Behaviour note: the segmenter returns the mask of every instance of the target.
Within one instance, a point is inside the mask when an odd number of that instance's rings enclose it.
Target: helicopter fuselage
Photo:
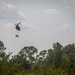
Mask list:
[[[19,31],[21,30],[20,26],[18,25],[17,24],[15,28]]]

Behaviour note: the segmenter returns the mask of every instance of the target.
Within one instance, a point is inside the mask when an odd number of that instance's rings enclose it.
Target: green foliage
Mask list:
[[[5,51],[6,47],[5,49],[4,44],[1,40],[0,43],[0,75],[74,75],[75,73],[75,48],[74,44],[70,44],[64,47],[58,42],[53,44],[53,48],[52,49],[44,50],[42,50],[39,54],[38,51],[34,46],[29,46],[29,47],[27,46],[22,49],[19,53],[11,57],[13,58],[9,59],[9,58],[11,54],[10,52],[10,54],[6,54]]]
[[[61,44],[57,42],[58,43],[54,43],[53,45],[54,57],[54,61],[55,59],[54,63],[55,61],[55,67],[60,67],[62,55],[62,45]]]
[[[5,49],[4,44],[1,40],[0,43],[0,59],[1,61],[4,56],[5,56],[5,52],[4,52],[6,48]]]

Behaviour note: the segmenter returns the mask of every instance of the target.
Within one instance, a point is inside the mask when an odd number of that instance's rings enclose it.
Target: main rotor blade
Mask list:
[[[21,27],[23,29],[27,29],[29,28]]]
[[[18,24],[18,25],[22,23],[23,22],[20,22],[16,24]]]

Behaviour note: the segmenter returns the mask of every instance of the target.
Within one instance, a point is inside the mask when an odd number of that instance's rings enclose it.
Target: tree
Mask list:
[[[51,49],[49,49],[47,55],[46,60],[45,60],[47,65],[49,65],[47,67],[54,65],[54,51]]]
[[[8,75],[10,69],[9,62],[9,58],[11,54],[12,53],[6,54],[5,51],[6,47],[5,47],[3,42],[1,40],[0,42],[0,75]]]
[[[63,52],[67,54],[71,61],[73,62],[74,57],[75,53],[75,49],[74,44],[70,44],[68,45],[63,48]]]
[[[75,75],[75,54],[74,56],[73,66],[72,71],[72,75]]]
[[[33,65],[36,61],[35,62],[36,58],[35,60],[35,54],[37,53],[37,49],[33,46],[27,47],[29,46],[27,46],[23,48],[17,55],[13,56],[12,60],[11,61],[11,62],[21,64],[21,67],[27,69],[31,69]]]
[[[38,60],[42,62],[45,60],[47,53],[47,51],[46,50],[42,50],[37,57],[38,57]]]
[[[55,67],[59,67],[61,63],[62,54],[62,50],[63,46],[59,43],[57,42],[58,43],[54,43],[53,45],[54,57],[55,62],[54,60],[55,64]]]
[[[4,48],[4,44],[1,40],[0,42],[0,59],[1,61],[4,56],[5,56],[5,52],[4,52],[6,48],[5,46]]]
[[[68,73],[68,75],[71,74],[71,63],[70,59],[67,54],[64,53],[62,57],[62,60],[61,67],[63,71],[63,73]]]
[[[37,53],[37,49],[35,47],[31,46],[29,47],[25,47],[20,51],[18,55],[21,56],[22,54],[23,58],[24,58],[30,62],[30,63],[34,63],[33,62],[35,58],[35,54]]]

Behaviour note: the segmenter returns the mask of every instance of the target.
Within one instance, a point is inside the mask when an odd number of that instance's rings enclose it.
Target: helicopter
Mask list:
[[[15,29],[17,30],[17,34],[14,36],[19,37],[18,32],[19,30],[20,32],[21,28],[19,25],[21,25],[22,22],[18,22],[20,23],[15,24]]]
[[[28,29],[23,27],[20,27],[21,24],[22,26],[22,22],[18,22],[20,23],[13,24],[15,25],[15,29],[17,30],[17,34],[14,36],[19,38],[19,33],[18,35],[19,32],[19,30],[20,32],[22,28],[24,29]]]

